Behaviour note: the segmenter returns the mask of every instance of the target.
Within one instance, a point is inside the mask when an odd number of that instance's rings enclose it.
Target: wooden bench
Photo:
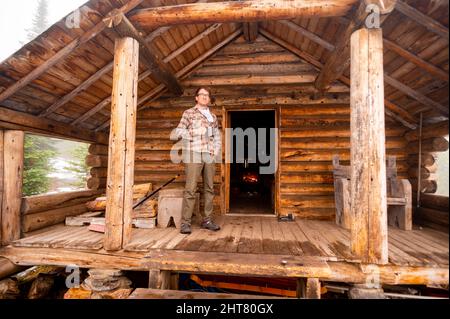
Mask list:
[[[394,156],[388,157],[386,170],[387,186],[388,224],[395,227],[405,230],[412,230],[412,191],[410,182],[406,179],[397,179],[397,173],[396,160]],[[333,155],[333,170],[335,197],[336,215],[336,223],[346,229],[350,229],[351,221],[351,207],[350,184],[351,166],[340,165],[338,155]]]

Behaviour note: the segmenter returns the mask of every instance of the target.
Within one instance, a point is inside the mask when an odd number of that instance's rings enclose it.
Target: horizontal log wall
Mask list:
[[[436,192],[438,187],[437,182],[437,154],[440,152],[446,152],[449,148],[449,143],[445,136],[448,135],[448,120],[437,123],[426,125],[422,128],[421,151],[421,190],[423,193],[432,194]],[[405,138],[408,144],[406,149],[408,154],[407,162],[409,166],[408,175],[411,182],[413,191],[414,191],[413,196],[417,196],[418,177],[419,147],[419,129],[408,131],[405,135]]]
[[[277,45],[259,36],[254,43],[249,44],[241,37],[204,63],[202,67],[182,83],[186,90],[182,97],[163,96],[159,99],[149,103],[147,108],[138,114],[137,122],[135,178],[136,183],[151,182],[157,185],[169,179],[178,172],[184,172],[183,165],[171,163],[169,152],[173,144],[169,139],[170,131],[176,127],[184,110],[194,106],[194,92],[200,86],[209,86],[216,100],[212,110],[222,121],[226,110],[253,109],[276,109],[279,114],[280,138],[280,214],[293,213],[302,218],[334,219],[334,195],[332,169],[332,155],[339,154],[344,164],[348,165],[350,153],[350,112],[348,87],[336,82],[325,96],[315,99],[313,82],[318,72],[313,67]],[[405,134],[406,130],[397,124],[387,123],[387,154],[396,156],[400,176],[406,178],[408,169]],[[216,195],[220,195],[221,183],[221,175],[219,164],[215,180]],[[217,196],[215,200],[216,211],[224,197]],[[177,185],[183,187],[184,175],[177,180]]]
[[[445,196],[430,194],[421,194],[421,207],[416,209],[414,216],[414,222],[418,224],[448,233],[449,231],[449,197]]]
[[[185,180],[184,167],[183,163],[174,163],[171,161],[170,152],[175,143],[169,139],[170,133],[178,124],[185,109],[194,106],[194,98],[185,98],[184,105],[178,106],[176,102],[168,108],[152,108],[144,110],[138,114],[137,123],[136,138],[135,167],[134,178],[135,184],[147,183],[149,182],[153,183],[155,189],[169,180],[179,173],[182,175],[168,187],[184,187]],[[220,186],[221,166],[216,164],[215,188],[214,212],[220,212]],[[213,108],[213,112],[218,116],[219,123],[221,118],[220,110]],[[203,191],[203,184],[199,183],[199,192]],[[203,196],[201,196],[201,208],[203,205]]]
[[[419,129],[413,130],[405,134],[405,138],[408,143],[407,150],[409,154],[407,163],[411,166],[408,171],[413,190],[413,198],[415,210],[414,215],[414,223],[448,233],[449,221],[449,215],[448,196],[435,195],[439,187],[437,180],[439,169],[437,161],[437,155],[441,152],[448,151],[449,144],[445,136],[448,135],[449,124],[448,120],[437,123],[425,125],[422,130],[422,137],[421,176],[421,184],[420,207],[417,207],[418,165],[419,157],[418,153],[419,143],[419,137],[420,133]]]
[[[97,190],[86,190],[53,194],[47,194],[24,197],[23,196],[21,206],[22,234],[26,237],[29,232],[64,222],[66,217],[78,215],[87,211],[86,202],[90,201],[106,191],[103,189],[99,189]]]
[[[102,189],[106,188],[107,175],[108,157],[108,146],[103,145],[99,144],[91,144],[88,150],[89,155],[86,158],[86,165],[91,167],[90,172],[90,176],[87,181],[87,187],[93,190]]]

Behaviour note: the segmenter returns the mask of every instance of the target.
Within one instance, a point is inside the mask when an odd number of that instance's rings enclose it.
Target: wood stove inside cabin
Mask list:
[[[230,166],[230,185],[229,189],[230,193],[229,213],[234,214],[274,214],[275,210],[275,174],[265,174],[260,171],[260,166],[268,166],[270,163],[260,163],[265,160],[258,156],[258,147],[260,151],[263,150],[262,145],[257,146],[264,138],[265,142],[265,154],[270,155],[270,129],[275,127],[275,110],[261,111],[235,111],[229,112],[229,127],[235,129],[240,127],[244,131],[248,128],[254,128],[256,135],[256,143],[249,143],[249,138],[245,135],[244,142],[244,153],[238,154],[236,149],[238,146],[236,137],[233,137],[233,143],[228,147],[233,147],[233,160]],[[266,128],[265,134],[261,137],[258,128]],[[276,140],[272,139],[272,149],[274,149],[273,144]]]

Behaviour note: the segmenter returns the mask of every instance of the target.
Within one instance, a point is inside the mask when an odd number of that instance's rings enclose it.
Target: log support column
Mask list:
[[[318,278],[299,278],[297,281],[297,296],[298,298],[307,299],[321,299],[321,284]]]
[[[131,235],[131,219],[133,200],[134,166],[136,121],[139,49],[138,41],[127,37],[115,40],[115,51],[112,94],[110,135],[109,139],[107,188],[106,193],[107,197],[106,210],[106,224],[104,246],[106,250],[120,250],[128,243]]]
[[[363,28],[353,33],[351,37],[351,153],[351,244],[352,253],[366,263],[386,264],[388,260],[387,225],[386,169],[385,154],[384,92],[382,29],[364,29]]]
[[[165,290],[174,289],[175,281],[176,280],[172,278],[172,274],[170,271],[164,270],[150,270],[149,273],[149,288],[156,289],[161,289]]]
[[[2,245],[8,245],[13,241],[19,239],[21,234],[21,216],[20,212],[22,193],[24,154],[24,131],[6,130],[0,132],[0,222],[0,236]]]

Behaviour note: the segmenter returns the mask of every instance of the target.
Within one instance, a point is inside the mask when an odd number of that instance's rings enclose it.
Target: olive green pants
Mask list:
[[[207,161],[202,160],[185,163],[185,168],[186,182],[182,207],[182,223],[191,225],[191,220],[195,205],[197,186],[200,177],[203,172],[204,196],[204,205],[203,220],[208,220],[213,211],[214,188],[215,164],[209,157]]]

